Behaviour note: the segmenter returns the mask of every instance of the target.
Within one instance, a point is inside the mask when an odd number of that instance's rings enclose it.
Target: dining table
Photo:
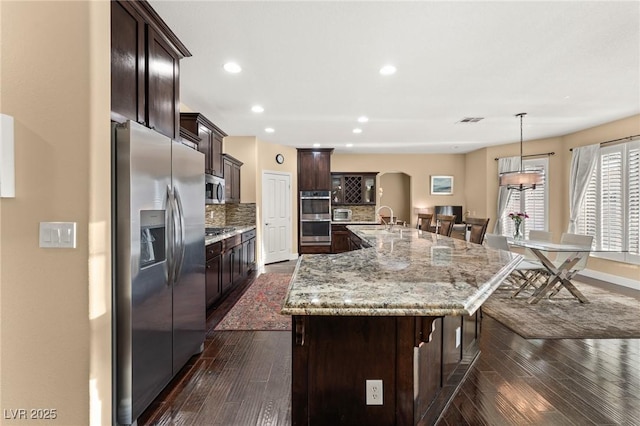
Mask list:
[[[539,260],[549,274],[549,278],[534,291],[527,301],[530,304],[536,304],[548,294],[553,295],[563,288],[565,288],[581,303],[589,303],[588,300],[571,281],[581,268],[575,266],[583,259],[588,256],[592,249],[590,246],[565,243],[555,243],[547,241],[541,241],[525,239],[510,239],[508,244],[529,249]],[[563,261],[554,262],[549,257],[552,252]]]

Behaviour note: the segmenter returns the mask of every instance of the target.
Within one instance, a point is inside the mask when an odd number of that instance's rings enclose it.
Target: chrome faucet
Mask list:
[[[389,210],[390,214],[390,223],[386,223],[382,217],[381,215],[380,217],[381,221],[386,225],[388,230],[391,230],[393,226],[393,221],[394,217],[393,215],[393,211],[390,207],[385,205],[386,206],[381,206],[376,209],[375,214],[378,215],[381,209],[386,208]]]

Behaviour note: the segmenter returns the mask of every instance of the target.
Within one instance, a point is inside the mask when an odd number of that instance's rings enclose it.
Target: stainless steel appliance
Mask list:
[[[352,219],[352,210],[348,209],[337,208],[333,210],[333,221],[351,221]]]
[[[205,261],[204,238],[204,155],[135,122],[128,122],[122,125],[115,125],[114,138],[116,189],[114,199],[116,221],[114,237],[116,268],[114,288],[115,304],[115,408],[117,424],[133,424],[142,413],[192,355],[202,351],[205,335]]]
[[[225,180],[219,177],[211,175],[205,175],[205,200],[206,204],[225,204]]]
[[[331,202],[330,191],[300,191],[300,245],[331,245]]]
[[[300,191],[300,218],[304,220],[323,219],[331,219],[331,202],[330,191]]]

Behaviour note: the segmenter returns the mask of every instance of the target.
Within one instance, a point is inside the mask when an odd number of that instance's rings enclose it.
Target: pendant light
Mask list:
[[[525,171],[523,168],[523,117],[527,113],[520,113],[515,116],[520,118],[520,166],[519,171],[512,171],[501,173],[499,177],[499,186],[507,186],[507,188],[521,191],[529,189],[535,189],[537,184],[543,184],[544,173],[539,170],[531,170]]]

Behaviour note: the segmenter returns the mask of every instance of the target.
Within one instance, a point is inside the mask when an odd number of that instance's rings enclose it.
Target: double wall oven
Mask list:
[[[330,191],[300,191],[300,245],[331,245],[331,202]]]

